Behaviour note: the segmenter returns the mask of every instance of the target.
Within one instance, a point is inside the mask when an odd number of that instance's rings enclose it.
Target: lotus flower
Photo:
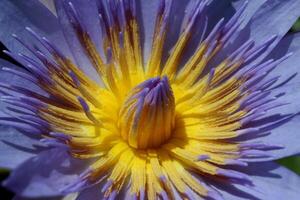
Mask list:
[[[1,145],[0,166],[13,170],[10,175],[2,184],[15,193],[17,198],[70,198],[80,200],[119,199],[191,199],[286,199],[290,200],[299,199],[300,178],[292,172],[277,164],[273,160],[300,153],[299,114],[300,109],[299,96],[300,39],[299,34],[285,35],[300,14],[300,0],[290,0],[213,1],[205,0],[56,0],[54,13],[36,0],[19,1],[0,1],[1,10],[0,19],[1,26],[0,39],[9,49],[6,54],[21,64],[22,68],[1,59],[1,110]]]

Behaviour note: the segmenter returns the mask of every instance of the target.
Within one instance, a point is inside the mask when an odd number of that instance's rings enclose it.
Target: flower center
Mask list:
[[[119,119],[119,127],[121,131],[121,136],[131,147],[139,149],[155,148],[166,142],[170,137],[174,126],[175,116],[175,105],[173,93],[169,83],[168,78],[165,76],[161,78],[159,77],[149,79],[135,87],[129,94],[120,110]]]

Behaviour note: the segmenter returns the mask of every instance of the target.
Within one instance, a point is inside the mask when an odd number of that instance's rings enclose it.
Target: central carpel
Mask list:
[[[138,85],[130,91],[123,104],[120,110],[118,123],[122,138],[132,147],[138,149],[156,148],[165,143],[171,136],[174,125],[175,117],[175,103],[174,96],[167,77],[158,77],[149,79]]]

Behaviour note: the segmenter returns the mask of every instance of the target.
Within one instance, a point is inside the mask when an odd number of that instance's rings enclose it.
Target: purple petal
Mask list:
[[[277,102],[287,104],[279,107],[278,107],[267,112],[268,116],[279,114],[283,115],[294,114],[298,114],[294,117],[287,120],[279,126],[274,126],[269,135],[253,140],[253,142],[260,142],[272,145],[279,145],[284,146],[284,148],[270,151],[268,152],[273,156],[268,158],[253,159],[249,159],[249,161],[261,161],[279,159],[288,156],[300,153],[300,136],[299,132],[300,124],[300,117],[298,113],[300,112],[300,105],[299,100],[300,94],[299,90],[300,86],[299,74],[300,70],[299,68],[300,58],[300,34],[295,34],[287,36],[283,39],[273,51],[270,57],[279,58],[288,53],[293,52],[293,55],[276,67],[268,76],[269,78],[279,76],[279,79],[271,91],[271,96],[278,96]],[[259,126],[259,122],[252,124]]]
[[[249,39],[253,40],[257,46],[263,43],[274,36],[276,36],[276,39],[264,53],[256,58],[256,62],[260,61],[266,57],[278,43],[281,39],[288,31],[300,15],[300,2],[296,0],[279,1],[267,0],[250,0],[242,16],[243,22],[239,29],[242,31],[237,32],[237,34],[232,36],[231,42],[228,46],[221,50],[217,57],[213,59],[212,66],[218,63],[236,49],[245,43]],[[246,1],[235,1],[231,4],[237,9],[241,7]],[[240,35],[236,37],[238,33]]]
[[[8,72],[2,69],[3,67],[11,69],[16,70],[27,73],[29,75],[30,75],[27,70],[26,72],[24,69],[17,66],[7,61],[0,58],[0,83],[11,84],[18,86],[22,86],[22,87],[26,86],[26,88],[38,93],[41,94],[45,95],[46,93],[36,85],[25,79],[10,72]],[[2,103],[0,101],[0,109]],[[2,94],[1,92],[0,94]]]
[[[225,199],[239,200],[246,199],[256,199],[254,200],[262,199],[266,200],[277,199],[285,199],[294,200],[299,199],[300,191],[299,192],[300,178],[298,175],[291,171],[275,163],[271,162],[260,163],[252,164],[247,167],[240,168],[243,172],[252,176],[253,186],[246,186],[235,184],[233,188],[228,184],[217,184],[217,187]]]
[[[68,53],[62,33],[60,30],[59,24],[57,18],[42,4],[39,1],[33,0],[24,1],[20,0],[14,1],[1,1],[0,6],[2,10],[0,14],[0,27],[1,25],[0,37],[1,41],[11,50],[16,51],[14,52],[22,51],[22,52],[26,51],[24,47],[17,42],[11,35],[16,34],[23,39],[31,43],[33,42],[32,38],[28,37],[28,33],[26,32],[25,27],[30,27],[38,33],[45,36],[56,44],[60,44],[60,49],[66,53]]]
[[[140,12],[136,13],[138,14],[138,20],[140,24],[144,24],[141,27],[142,38],[140,38],[144,40],[143,50],[144,48],[144,57],[145,61],[147,60],[150,54],[151,50],[152,39],[155,25],[155,19],[157,11],[157,9],[159,5],[159,1],[157,0],[150,1],[146,2],[142,0],[138,0],[140,1],[137,1],[139,6],[140,6]]]
[[[286,60],[278,65],[269,75],[269,77],[272,77],[279,76],[279,78],[278,82],[287,82],[286,85],[289,85],[295,83],[300,82],[299,77],[300,68],[299,70],[300,54],[300,33],[295,33],[297,34],[290,34],[283,38],[273,51],[270,53],[269,58],[273,58],[277,59],[289,53],[293,54]]]
[[[163,55],[163,59],[167,57],[178,40],[179,36],[180,36],[182,24],[185,16],[185,14],[186,10],[189,15],[190,10],[192,10],[195,2],[188,0],[182,0],[180,1],[173,1],[172,4],[170,16],[169,21],[169,26],[167,30],[167,36],[165,42]],[[195,29],[194,35],[195,34],[200,30]],[[147,3],[146,1],[143,2]]]
[[[262,5],[268,1],[269,0],[250,0],[252,1],[248,1],[248,4],[245,10],[243,15],[244,21],[242,25],[245,26],[246,26],[248,22],[252,19],[253,15],[259,10]],[[239,9],[245,2],[244,0],[240,0],[234,1],[231,0],[232,4],[233,5],[235,9]]]
[[[34,156],[39,152],[38,149],[34,148],[32,145],[37,144],[37,140],[28,137],[22,134],[15,129],[3,126],[0,126],[0,153],[1,151],[0,158],[0,166],[3,168],[13,169],[15,168],[26,160],[33,157]]]
[[[262,43],[271,37],[275,35],[278,37],[277,39],[271,46],[264,54],[261,58],[262,58],[268,54],[288,31],[300,15],[300,2],[296,0],[291,0],[279,1],[269,0],[263,4],[261,3],[265,1],[249,1],[251,7],[251,4],[259,4],[261,5],[258,10],[254,14],[252,19],[251,19],[246,31],[250,38],[254,40],[258,44]],[[249,12],[252,12],[256,9],[254,9],[248,6],[248,10],[253,10]],[[246,19],[247,22],[247,16]]]
[[[99,200],[104,198],[103,195],[103,193],[101,191],[101,187],[98,183],[97,185],[95,185],[89,188],[85,189],[79,193],[78,197],[75,199],[77,200],[98,199],[99,199]]]
[[[76,63],[87,75],[91,77],[95,80],[99,80],[97,74],[93,68],[91,62],[87,56],[85,51],[81,45],[76,33],[69,20],[67,13],[68,10],[70,10],[70,5],[67,3],[71,2],[79,16],[80,21],[90,36],[100,54],[104,53],[100,51],[102,48],[102,37],[97,6],[96,1],[92,0],[83,1],[77,0],[63,1],[59,0],[55,0],[55,6],[60,24],[64,33],[65,38],[71,50]]]
[[[242,159],[250,162],[254,162],[272,160],[283,158],[288,156],[295,155],[300,153],[300,136],[299,132],[300,124],[300,114],[289,117],[287,117],[280,122],[269,126],[264,132],[268,133],[264,137],[260,137],[253,139],[248,140],[247,143],[260,143],[276,147],[284,147],[282,148],[272,148],[264,153],[270,155],[270,156]],[[289,95],[285,96],[286,100],[289,96],[292,103],[275,109],[279,113],[298,111],[298,113],[300,109],[299,100],[296,99],[300,93],[292,93]],[[252,124],[254,125],[252,126],[261,127],[265,125],[260,125],[262,120],[258,120]],[[271,117],[265,120],[271,120],[277,117],[270,112]],[[292,90],[292,86],[285,89],[289,92],[293,91]],[[299,88],[300,84],[296,87]]]
[[[59,148],[55,148],[47,151],[42,151],[39,155],[28,160],[21,165],[12,172],[8,179],[4,181],[4,186],[8,188],[20,196],[27,197],[40,197],[57,196],[62,195],[60,191],[67,185],[78,179],[78,175],[85,169],[87,163],[80,160],[75,159],[70,156],[66,150]]]
[[[229,19],[235,12],[235,11],[230,1],[212,1],[206,8],[201,18],[198,19],[193,30],[193,35],[190,41],[187,45],[186,50],[182,58],[183,62],[187,61],[193,54],[197,47],[202,36],[202,32],[204,28],[205,20],[206,15],[208,19],[208,25],[205,36],[210,32],[217,23],[222,17]],[[141,11],[138,16],[141,26],[144,61],[146,63],[150,55],[154,29],[156,16],[159,5],[161,1],[157,0],[149,1],[138,0],[138,5],[140,5]],[[164,62],[172,49],[176,43],[179,37],[182,26],[183,20],[186,13],[188,14],[194,7],[194,3],[197,1],[182,0],[180,1],[173,1],[173,3],[169,21],[169,25],[168,34],[165,41],[163,57]]]
[[[141,11],[138,14],[138,19],[141,25],[142,41],[143,46],[144,62],[146,63],[150,55],[153,36],[155,24],[156,17],[159,5],[161,1],[159,0],[148,1],[138,0],[138,5]],[[179,37],[182,25],[183,20],[185,15],[185,11],[189,12],[193,7],[195,1],[185,0],[179,1],[173,1],[172,8],[169,21],[169,25],[168,34],[166,38],[164,49],[164,57],[167,57]],[[233,9],[231,3],[228,1],[223,1],[221,2],[212,2],[207,8],[205,15],[207,15],[209,21],[209,25],[207,31],[208,32],[212,29],[214,25],[218,22],[220,18],[225,16],[229,17],[233,15]],[[184,55],[183,60],[186,60],[192,54],[196,47],[198,43],[202,33],[203,25],[203,19],[197,23],[194,30],[192,39],[188,45],[187,51],[187,55]]]
[[[5,60],[0,58],[0,81],[3,83],[16,82],[14,81],[19,79],[19,78],[11,73],[6,72],[1,68],[5,67],[13,69],[19,69],[21,68]]]
[[[300,15],[300,2],[296,0],[291,0],[279,1],[269,0],[262,5],[254,15],[251,22],[250,27],[251,31],[250,32],[250,36],[256,43],[261,43],[270,37],[270,36],[275,35],[279,36],[280,38],[284,36],[288,31]]]
[[[254,159],[253,158],[245,160],[252,162],[271,160],[274,160],[298,154],[300,153],[300,135],[299,131],[300,125],[300,116],[298,115],[290,119],[289,119],[285,122],[279,126],[276,127],[271,130],[271,134],[268,135],[262,138],[258,138],[250,141],[250,140],[247,142],[261,142],[267,144],[281,146],[285,148],[280,148],[273,150],[272,150],[265,152],[272,156],[271,157],[267,157]]]

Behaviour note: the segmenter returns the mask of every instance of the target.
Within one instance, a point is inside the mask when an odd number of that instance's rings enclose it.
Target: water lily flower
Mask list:
[[[249,1],[171,0],[54,0],[55,10],[51,11],[37,0],[0,1],[0,39],[8,49],[5,53],[19,63],[23,68],[1,59],[0,108],[1,137],[0,148],[0,166],[13,170],[10,175],[2,184],[16,194],[16,199],[29,198],[68,198],[80,200],[119,199],[192,199],[286,199],[290,200],[299,199],[300,177],[276,163],[273,160],[300,153],[299,117],[300,105],[298,98],[300,87],[298,72],[300,68],[300,34],[286,34],[300,14],[300,0],[253,0]]]

